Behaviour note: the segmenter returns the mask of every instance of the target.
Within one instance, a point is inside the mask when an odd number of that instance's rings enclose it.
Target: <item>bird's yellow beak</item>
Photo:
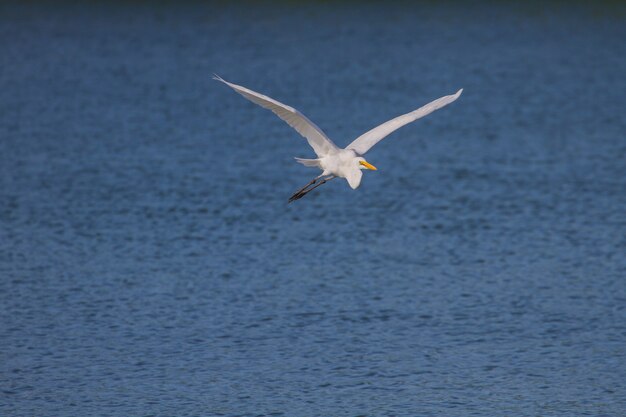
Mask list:
[[[360,164],[366,168],[370,170],[377,170],[377,168],[371,164],[366,161],[359,161]]]

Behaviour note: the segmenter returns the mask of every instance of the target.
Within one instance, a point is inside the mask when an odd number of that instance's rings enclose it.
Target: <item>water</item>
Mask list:
[[[330,3],[225,4],[44,6],[32,4],[1,6],[0,12],[0,416],[472,416],[619,416],[626,410],[626,156],[624,8],[618,5],[423,5]],[[306,142],[281,121],[211,79],[214,72],[299,108],[342,146],[379,123],[463,87],[464,95],[454,104],[394,133],[367,155],[379,171],[365,173],[361,187],[353,192],[342,179],[333,181],[291,205],[285,204],[290,194],[317,174],[291,160],[293,156],[312,157]]]

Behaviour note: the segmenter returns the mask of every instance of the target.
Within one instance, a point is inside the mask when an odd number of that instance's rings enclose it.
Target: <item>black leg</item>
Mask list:
[[[304,191],[310,186],[316,183],[322,177],[316,177],[300,189],[294,193],[294,195],[298,194]]]
[[[336,178],[333,174],[331,176],[324,178],[318,183],[312,187],[309,187],[316,183],[321,178],[319,177],[315,178],[314,180],[309,183],[304,187],[295,193],[290,197],[288,203],[292,202],[301,198],[307,194],[314,189],[318,187],[335,178]]]
[[[297,191],[290,197],[289,202],[291,202],[300,198],[306,193],[307,188],[314,184],[321,179],[321,176],[318,176]]]

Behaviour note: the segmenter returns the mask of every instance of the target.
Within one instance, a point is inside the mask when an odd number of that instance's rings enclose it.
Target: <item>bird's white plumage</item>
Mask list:
[[[380,125],[357,138],[344,149],[338,148],[324,133],[321,129],[296,109],[281,103],[271,98],[241,86],[228,82],[216,75],[215,79],[221,81],[252,102],[270,110],[292,127],[306,139],[317,155],[318,159],[304,159],[296,158],[296,160],[306,166],[319,168],[324,172],[318,177],[291,197],[290,201],[300,198],[310,190],[306,191],[307,187],[316,184],[317,179],[325,176],[323,183],[330,178],[338,177],[345,178],[353,189],[357,188],[360,184],[362,176],[361,170],[366,169],[377,170],[374,166],[370,164],[361,156],[371,149],[374,145],[397,129],[453,102],[462,94],[462,89],[455,94],[442,97],[414,111],[400,116]],[[311,188],[315,188],[321,184]]]
[[[343,176],[344,175],[349,185],[352,189],[356,189],[360,184],[362,177],[362,173],[361,168],[357,165],[356,167],[352,167],[348,166],[344,170]]]
[[[222,82],[229,86],[244,97],[252,102],[270,110],[287,123],[305,138],[316,153],[318,157],[322,157],[339,149],[325,133],[316,125],[305,116],[297,110],[266,96],[241,86],[226,81],[215,74],[214,79]]]
[[[455,101],[461,94],[464,89],[460,89],[456,94],[445,96],[433,101],[426,105],[409,113],[399,116],[382,124],[360,136],[347,146],[346,149],[354,149],[358,154],[363,155],[377,143],[394,131],[403,126],[427,115],[434,111],[443,107]]]

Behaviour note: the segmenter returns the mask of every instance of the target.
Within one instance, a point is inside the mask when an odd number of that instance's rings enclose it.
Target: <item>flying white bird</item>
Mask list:
[[[399,116],[380,125],[358,137],[344,149],[337,147],[329,137],[316,125],[296,109],[281,103],[271,98],[244,87],[226,81],[215,74],[214,79],[221,81],[252,102],[272,111],[304,137],[317,155],[317,159],[309,159],[295,158],[297,162],[309,167],[316,167],[322,170],[322,174],[315,178],[291,196],[289,202],[299,199],[309,192],[330,180],[338,177],[345,178],[352,189],[356,189],[360,185],[363,169],[377,170],[377,168],[365,160],[362,156],[377,143],[395,130],[453,102],[461,95],[463,89],[452,95],[445,96],[435,100],[409,113]]]

